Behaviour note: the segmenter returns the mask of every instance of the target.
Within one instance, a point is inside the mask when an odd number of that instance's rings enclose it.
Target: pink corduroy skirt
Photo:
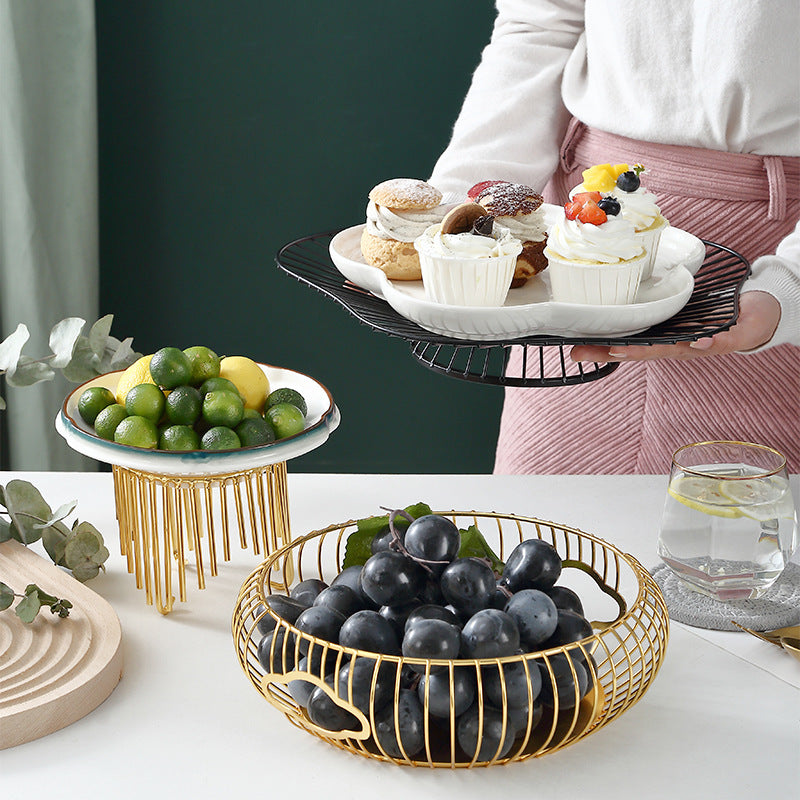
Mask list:
[[[786,455],[791,472],[800,472],[800,348],[784,345],[751,354],[735,354],[684,361],[663,360],[623,363],[611,376],[583,385],[554,388],[506,388],[494,472],[502,474],[666,474],[673,451],[684,443],[720,438],[769,444]],[[543,193],[547,202],[564,204],[570,189],[582,181],[581,171],[596,163],[643,163],[646,168],[645,186],[658,197],[661,210],[673,226],[739,251],[748,260],[773,252],[781,240],[793,230],[800,215],[800,159],[732,154],[679,146],[666,146],[632,140],[591,129],[573,119],[562,146],[559,168]],[[515,347],[509,369],[520,374],[519,349]]]

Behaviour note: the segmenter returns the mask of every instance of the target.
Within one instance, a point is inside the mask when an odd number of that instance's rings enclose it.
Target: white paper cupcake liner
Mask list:
[[[642,231],[637,231],[635,237],[645,250],[646,256],[642,271],[641,281],[650,279],[652,276],[659,244],[662,233],[668,224],[666,220],[662,218],[661,224]]]
[[[517,254],[487,258],[468,259],[442,258],[419,252],[424,290],[428,299],[434,302],[450,305],[480,307],[498,307],[504,304],[515,270]]]
[[[553,300],[557,302],[597,305],[617,305],[634,303],[647,254],[615,264],[592,263],[563,259],[546,250],[549,264],[549,273]]]

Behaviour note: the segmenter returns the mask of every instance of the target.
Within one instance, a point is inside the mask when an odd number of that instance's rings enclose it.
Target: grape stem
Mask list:
[[[444,560],[435,560],[425,559],[411,554],[405,547],[401,537],[400,532],[395,523],[397,516],[402,516],[410,522],[414,521],[413,517],[403,509],[391,509],[384,507],[380,507],[384,510],[389,511],[389,527],[393,537],[390,546],[393,550],[401,553],[418,564],[430,575],[435,575],[434,570],[428,565],[445,565],[451,562]]]

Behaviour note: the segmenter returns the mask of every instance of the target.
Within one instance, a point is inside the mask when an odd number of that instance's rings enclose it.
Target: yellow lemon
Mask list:
[[[719,479],[710,477],[696,476],[678,476],[673,479],[668,488],[668,492],[672,497],[688,507],[709,515],[730,518],[737,518],[743,516],[740,508],[729,498],[722,493]]]
[[[245,408],[261,411],[269,392],[269,382],[264,372],[252,359],[242,356],[230,356],[221,359],[219,377],[225,378],[231,381],[236,387],[244,401]]]
[[[126,397],[129,390],[135,386],[144,383],[155,384],[150,372],[149,368],[153,353],[142,357],[128,367],[121,375],[117,385],[115,394],[117,403],[124,406]]]

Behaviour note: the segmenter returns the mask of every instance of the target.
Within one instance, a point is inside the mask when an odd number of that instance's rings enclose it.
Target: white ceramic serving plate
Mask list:
[[[668,319],[676,314],[688,301],[694,286],[693,277],[705,259],[705,247],[700,239],[680,229],[668,227],[663,234],[652,278],[641,284],[634,304],[603,306],[553,302],[547,269],[520,288],[510,290],[504,306],[495,308],[475,308],[437,304],[427,299],[421,281],[390,281],[380,269],[367,264],[361,255],[360,240],[364,225],[359,225],[341,231],[330,241],[330,256],[337,269],[349,280],[384,300],[401,315],[433,333],[457,339],[496,341],[539,335],[561,336],[566,338],[633,335]],[[563,212],[560,207],[544,205],[548,229]]]
[[[307,403],[306,427],[302,432],[267,445],[226,451],[203,451],[173,452],[143,449],[111,442],[100,438],[78,413],[78,401],[83,391],[92,386],[103,386],[114,392],[122,371],[105,374],[85,382],[68,395],[55,421],[55,428],[74,450],[97,460],[131,469],[137,469],[154,474],[190,476],[224,474],[279,463],[304,454],[322,445],[339,425],[340,413],[327,388],[314,379],[295,371],[263,364],[259,364],[269,380],[270,390],[285,387],[294,388],[302,394]]]

